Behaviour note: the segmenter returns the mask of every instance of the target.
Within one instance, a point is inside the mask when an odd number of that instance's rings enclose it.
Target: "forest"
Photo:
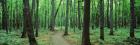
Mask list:
[[[0,45],[140,45],[140,0],[0,0]]]

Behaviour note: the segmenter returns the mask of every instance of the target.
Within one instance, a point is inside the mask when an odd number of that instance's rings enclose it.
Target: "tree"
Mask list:
[[[92,7],[91,5],[92,8],[90,9],[95,10],[90,12],[92,12],[91,15],[91,22],[90,20],[91,23],[90,24],[93,30],[94,28],[95,23],[94,25],[95,21],[94,18],[95,20],[95,11],[96,13],[95,8],[97,6],[93,6],[95,5],[95,0],[93,0],[92,2],[91,0]]]
[[[31,15],[34,16],[35,21],[34,22],[35,34],[36,37],[38,37],[38,35],[39,23],[38,10],[39,4],[39,0],[32,0],[32,6]]]
[[[100,0],[99,2],[100,4],[99,8],[100,6],[100,12],[99,10],[100,14],[100,39],[103,40],[104,40],[104,0]]]
[[[69,0],[66,0],[66,17],[65,22],[66,20],[65,25],[65,31],[64,35],[68,35],[68,27],[69,21],[68,17],[69,11]]]
[[[52,0],[51,3],[52,7],[51,18],[50,23],[51,21],[50,26],[50,30],[53,31],[54,31],[55,23],[55,17],[56,19],[55,12],[55,0]]]
[[[96,18],[95,25],[97,27],[99,27],[99,10],[97,10],[95,18]],[[96,8],[98,9],[100,5],[100,3],[98,3]]]
[[[107,27],[110,28],[109,16],[109,0],[107,0],[107,10],[106,14],[107,16]]]
[[[2,0],[2,10],[3,8],[2,13],[2,28],[4,31],[5,29],[8,34],[8,16],[9,18],[8,14],[7,1],[8,0]]]
[[[90,37],[89,34],[90,36],[89,30],[89,26],[90,22],[89,24],[90,20],[90,0],[84,0],[84,20],[83,18],[84,23],[83,27],[82,40],[82,45],[91,45],[90,41]]]
[[[115,5],[115,23],[114,21],[115,25],[114,28],[115,26],[115,30],[116,30],[118,25],[117,24],[117,10],[118,6],[117,2],[119,1],[116,0],[114,1]]]
[[[36,0],[36,8],[35,21],[35,27],[34,25],[36,32],[36,37],[38,37],[38,33],[39,25],[39,18],[38,14],[39,6],[39,0]]]
[[[81,24],[80,21],[81,23],[80,19],[81,15],[80,4],[81,0],[78,0],[78,29],[81,30]]]
[[[113,32],[113,0],[110,0],[110,22],[109,20],[110,24],[110,35],[114,35]]]
[[[32,4],[31,13],[32,16],[35,16],[35,13],[36,9],[35,11],[36,5],[36,0],[32,0]]]
[[[15,16],[15,23],[14,27],[16,25],[15,29],[19,29],[19,20],[20,22],[19,15],[19,11],[18,6],[19,8],[18,4],[18,0],[16,0],[16,5]]]
[[[37,45],[37,44],[34,34],[32,23],[32,15],[31,17],[30,13],[29,0],[23,0],[24,7],[23,10],[24,22],[24,27],[27,32],[29,40],[30,45]]]
[[[32,0],[32,6],[31,15],[34,16],[35,15],[35,25],[34,25],[36,32],[36,37],[38,37],[38,30],[39,26],[38,28],[39,24],[38,21],[39,23],[38,16],[38,5],[39,1],[37,0]],[[21,38],[25,38],[26,36],[27,31],[25,29],[25,27],[24,27]],[[37,9],[36,6],[36,2],[37,4]],[[24,20],[24,24],[25,23],[24,25],[26,24]],[[37,14],[35,14],[35,13],[36,13]]]
[[[136,26],[136,22],[135,9],[134,4],[135,0],[130,0],[130,7],[131,15],[130,28],[130,36],[131,38],[135,38],[135,33],[134,35],[135,31],[134,31]]]

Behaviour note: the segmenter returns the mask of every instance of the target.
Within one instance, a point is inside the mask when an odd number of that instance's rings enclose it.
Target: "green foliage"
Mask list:
[[[128,33],[129,35],[129,30],[128,32],[129,28],[121,28],[114,31],[115,35],[114,36],[110,36],[109,33],[109,29],[107,28],[105,28],[105,41],[103,43],[106,45],[129,45],[129,42],[124,41],[127,40],[128,36],[129,37]],[[70,31],[70,35],[65,37],[65,38],[76,45],[80,45],[82,40],[81,41],[82,38],[81,37],[82,31],[78,30],[80,31],[76,31],[75,33],[72,31]],[[100,34],[99,28],[95,28],[95,29],[90,30],[90,39],[92,44],[94,45],[98,44],[97,45],[101,43],[99,42],[103,42],[99,39],[99,32]],[[136,36],[137,34],[136,38],[137,37],[140,32],[136,32]],[[73,29],[72,28],[72,30],[73,30]]]
[[[25,44],[24,45],[28,43],[24,41],[27,39],[21,39],[17,33],[16,32],[12,32],[8,34],[4,33],[6,32],[0,31],[1,33],[0,34],[0,38],[1,42],[0,40],[0,45],[21,45]]]
[[[27,37],[25,38],[20,38],[21,34],[21,31],[13,31],[7,34],[2,30],[0,30],[0,45],[29,45],[29,43]],[[49,29],[47,29],[41,28],[39,31],[39,37],[36,38],[36,39],[38,43],[38,45],[49,45],[50,43],[50,35],[49,35],[47,30]]]
[[[115,30],[114,36],[110,36],[109,33],[109,29],[107,28],[105,28],[105,40],[104,42],[100,40],[99,41],[100,32],[99,28],[97,28],[96,22],[99,23],[98,21],[99,15],[98,17],[99,9],[99,0],[91,0],[91,21],[90,25],[95,27],[95,29],[91,29],[90,32],[90,37],[92,44],[99,44],[101,42],[105,43],[103,44],[118,45],[126,45],[130,43],[122,41],[127,40],[127,37],[129,37],[129,28],[118,28],[117,30],[113,29]],[[49,29],[45,29],[48,28],[50,24],[51,14],[52,7],[51,2],[51,0],[39,0],[39,12],[38,10],[39,16],[39,26],[41,29],[39,31],[39,37],[37,39],[38,44],[41,45],[45,45],[50,43],[50,39],[49,41],[50,36],[48,32]],[[72,6],[68,6],[70,7],[69,16],[70,19],[69,20],[70,23],[69,24],[71,27],[69,27],[69,35],[65,37],[67,40],[77,45],[80,45],[82,40],[82,30],[80,30],[77,28],[78,20],[78,2],[79,0],[72,0]],[[124,26],[130,26],[130,1],[128,0],[114,0],[113,7],[113,25],[115,21],[116,23],[117,24],[113,26],[116,26],[121,27],[122,23],[126,21],[126,25]],[[13,30],[16,22],[15,20],[18,19],[20,24],[20,27],[23,28],[23,1],[21,0],[7,0],[8,13],[9,21],[9,30]],[[28,41],[25,37],[25,39],[20,38],[22,29],[21,31],[21,28],[19,31],[15,30],[7,34],[3,31],[1,29],[0,34],[0,45],[28,45]],[[59,10],[58,11],[58,13],[56,17],[56,24],[55,24],[57,28],[55,29],[61,31],[62,31],[66,30],[64,29],[65,24],[66,8],[66,0],[63,0]],[[140,26],[140,4],[140,0],[135,0],[135,14],[137,17],[137,22],[139,25],[136,26]],[[83,4],[85,3],[81,1],[83,0],[80,0],[80,7],[81,16],[80,21],[81,19],[81,25],[83,25]],[[2,7],[0,2],[0,30],[2,26]],[[105,8],[104,6],[105,12],[105,25],[106,27],[106,22],[107,4],[107,0],[103,0],[105,1]],[[140,38],[140,31],[139,27],[137,30],[136,28],[136,33],[135,33],[137,38]],[[56,4],[55,7],[58,8],[60,0],[56,0],[55,3]],[[32,7],[32,0],[30,0],[30,10]],[[35,20],[33,17],[33,24]],[[74,28],[71,28],[72,26]],[[116,18],[118,19],[115,19]]]

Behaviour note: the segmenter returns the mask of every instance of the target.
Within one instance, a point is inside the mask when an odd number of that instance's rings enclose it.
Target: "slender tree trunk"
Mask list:
[[[68,35],[68,27],[69,21],[68,17],[69,13],[69,0],[66,0],[66,17],[65,22],[66,20],[65,27],[65,31],[64,35]]]
[[[82,40],[82,45],[91,45],[90,40],[90,34],[89,30],[90,22],[90,0],[84,0],[84,17],[83,22],[84,20],[84,25],[83,26],[85,27],[83,27]]]
[[[100,7],[99,5],[100,9],[100,39],[103,40],[104,40],[104,0],[100,0]]]
[[[119,0],[118,2],[118,10],[117,14],[120,15],[120,11],[121,13],[120,8],[120,4],[121,4]],[[118,15],[117,19],[118,17],[117,22],[118,28],[120,28],[120,18]]]
[[[95,17],[93,9],[94,11],[95,9],[94,4],[95,6],[95,1],[94,0],[90,2],[92,2],[92,8],[91,19],[91,26],[93,30],[94,28],[94,24],[95,26],[94,21]]]
[[[76,10],[75,6],[76,0],[74,0],[73,3],[74,7],[73,5],[73,9],[74,15],[75,15],[73,21],[74,21],[73,25],[74,23],[74,30],[73,30],[75,33],[76,23],[76,16],[77,18],[76,13],[75,8]]]
[[[13,25],[13,22],[12,22],[13,20],[12,19],[9,19],[10,21],[9,27],[12,27],[9,29],[9,32],[11,32],[11,30],[14,27],[12,26]],[[9,13],[11,14],[11,18],[13,18],[13,11],[12,12],[13,4],[10,4],[10,12]],[[11,0],[11,2],[10,3],[12,3],[13,2],[13,0]],[[10,17],[9,17],[10,18]]]
[[[35,10],[36,4],[36,0],[32,0],[32,5],[31,12],[31,16],[35,16]],[[34,23],[34,18],[33,21]]]
[[[73,15],[72,15],[72,11],[73,11],[73,5],[72,5],[72,0],[69,0],[69,4],[70,6],[69,7],[72,7],[70,8],[69,15],[71,15],[71,16],[68,16],[68,17],[70,21],[69,21],[70,23],[69,23],[69,27],[72,27],[73,28],[73,19],[72,18]],[[70,18],[69,17],[70,17]]]
[[[116,0],[114,1],[115,3],[115,30],[117,30],[117,25],[118,27],[117,22],[117,11],[118,5]]]
[[[81,15],[80,17],[81,13],[80,8],[80,2],[82,1],[78,0],[78,27],[80,31],[81,29],[81,25],[80,21],[81,23],[80,19]]]
[[[131,15],[131,19],[130,32],[130,36],[131,38],[135,38],[135,30],[134,32],[136,25],[136,18],[135,13],[134,4],[135,0],[130,0],[130,5]]]
[[[50,23],[51,21],[50,26],[50,30],[53,31],[54,31],[55,23],[55,0],[53,0],[51,1],[52,7],[51,18]]]
[[[3,8],[2,13],[2,29],[7,31],[5,32],[8,33],[8,16],[9,18],[8,14],[7,1],[8,0],[3,0],[2,3],[2,10]]]
[[[48,27],[47,26],[47,17],[48,13],[46,12],[48,12],[46,8],[45,13],[45,21],[44,28]],[[46,5],[45,7],[47,8]]]
[[[110,0],[110,35],[114,35],[113,30],[113,0]]]
[[[16,13],[15,11],[16,18],[15,19],[16,29],[19,29],[20,24],[19,23],[20,19],[19,18],[19,10],[18,6],[19,8],[18,4],[18,0],[16,0]]]
[[[36,37],[38,37],[39,24],[39,17],[38,13],[39,7],[39,0],[36,0],[36,8],[35,21],[35,25],[36,35],[35,33]]]
[[[48,16],[50,16],[50,6],[49,8],[50,5],[49,1],[51,0],[46,0],[48,1],[47,5],[48,3],[47,7],[49,7],[47,8],[48,12]],[[47,26],[49,29],[50,21],[50,17],[46,18],[48,19],[48,23]]]
[[[110,28],[109,16],[109,0],[107,0],[107,27]]]
[[[16,28],[15,23],[16,19],[15,21],[16,17],[15,16],[16,12],[17,11],[13,10],[13,28],[15,29]]]
[[[96,27],[99,27],[99,19],[100,21],[99,16],[99,12],[98,14],[99,10],[97,10],[96,15],[96,19],[95,23]],[[101,3],[98,3],[97,8],[99,8],[100,4]]]

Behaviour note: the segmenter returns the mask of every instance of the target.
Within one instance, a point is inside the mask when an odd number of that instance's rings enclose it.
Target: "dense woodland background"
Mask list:
[[[140,45],[140,0],[0,0],[0,45]]]

